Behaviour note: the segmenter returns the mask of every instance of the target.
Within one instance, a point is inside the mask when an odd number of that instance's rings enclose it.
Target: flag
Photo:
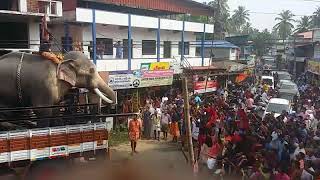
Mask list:
[[[236,83],[239,83],[245,80],[249,75],[244,73],[239,74],[236,78]]]

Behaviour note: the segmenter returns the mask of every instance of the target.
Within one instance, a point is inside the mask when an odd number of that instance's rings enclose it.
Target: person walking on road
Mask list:
[[[154,139],[160,141],[160,123],[161,119],[159,118],[161,118],[157,111],[155,111],[151,118],[153,125]]]
[[[141,123],[138,119],[138,117],[139,116],[135,115],[133,121],[132,119],[129,123],[129,138],[131,142],[131,147],[132,151],[131,153],[133,156],[133,153],[137,153],[136,149],[137,145],[137,141],[140,139],[141,135]]]
[[[164,140],[167,140],[168,135],[169,123],[171,121],[171,117],[167,111],[165,112],[161,115],[161,130],[163,133]]]

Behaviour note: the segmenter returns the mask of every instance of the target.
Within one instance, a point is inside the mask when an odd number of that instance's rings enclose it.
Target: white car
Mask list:
[[[274,77],[277,72],[279,80],[291,80],[292,77],[291,77],[290,73],[289,73],[285,71],[272,71],[272,74]]]
[[[268,114],[273,112],[275,114],[275,118],[276,117],[280,116],[283,111],[285,111],[289,113],[293,112],[292,111],[291,103],[286,99],[277,98],[273,98],[271,99],[270,99],[265,111],[263,115],[263,118]]]

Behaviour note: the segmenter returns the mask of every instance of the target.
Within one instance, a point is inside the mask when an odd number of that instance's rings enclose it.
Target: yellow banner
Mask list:
[[[169,70],[170,68],[170,63],[168,62],[155,62],[150,64],[150,69],[149,69],[150,71],[165,70]]]

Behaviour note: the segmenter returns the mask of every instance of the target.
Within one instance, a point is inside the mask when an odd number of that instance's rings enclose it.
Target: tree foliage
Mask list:
[[[312,27],[315,28],[320,28],[320,8],[319,6],[313,14],[312,17]]]
[[[243,28],[245,25],[249,25],[250,24],[245,24],[250,20],[249,17],[249,11],[244,8],[246,7],[242,6],[238,6],[238,7],[234,12],[234,13],[231,18],[231,21],[235,29],[236,33],[240,33],[243,29]],[[246,28],[248,28],[247,26]]]
[[[279,34],[279,38],[280,37],[284,40],[290,35],[291,35],[294,28],[294,25],[292,23],[296,21],[293,19],[294,15],[290,10],[286,10],[286,11],[281,12],[278,17],[275,18],[276,22],[277,21],[279,22],[274,26],[274,30]]]
[[[312,20],[311,22],[312,18],[309,16],[303,16],[298,22],[297,29],[294,31],[299,32],[304,32],[309,30],[312,26]]]
[[[253,43],[254,48],[257,55],[260,56],[265,55],[263,54],[267,53],[269,47],[271,47],[274,43],[274,38],[272,34],[267,30],[269,29],[266,29],[261,32],[257,31],[253,32],[252,36],[251,34],[251,39]]]

